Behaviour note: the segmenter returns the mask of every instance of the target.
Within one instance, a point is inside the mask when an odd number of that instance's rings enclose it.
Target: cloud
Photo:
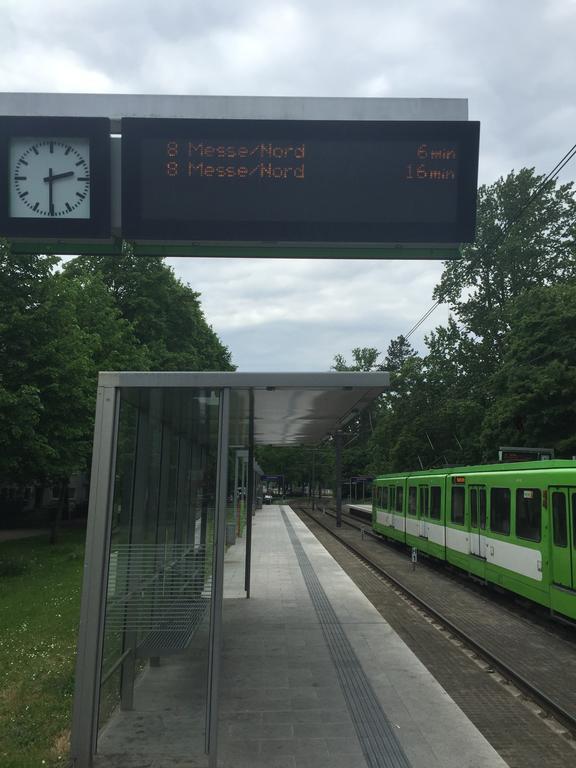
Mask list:
[[[4,90],[130,93],[264,95],[281,96],[468,97],[471,119],[481,120],[480,179],[484,184],[523,166],[535,166],[538,173],[547,173],[573,143],[576,120],[576,47],[573,42],[576,1],[476,0],[388,0],[283,0],[273,3],[262,0],[138,0],[86,0],[73,4],[59,0],[2,0],[3,45],[0,51],[0,68]],[[391,338],[406,332],[432,303],[432,289],[441,276],[441,263],[413,262],[181,259],[172,261],[177,274],[201,292],[206,316],[230,348],[241,368],[302,369],[326,370],[336,353],[347,354],[353,346],[374,346],[384,351]],[[446,318],[446,308],[439,308],[412,339],[421,349],[425,332]],[[576,178],[574,160],[561,177],[564,182]]]
[[[206,317],[233,352],[235,361],[244,370],[324,370],[328,370],[337,352],[348,356],[354,346],[374,346],[384,353],[392,339],[409,331],[415,320],[430,306],[432,290],[441,275],[441,264],[434,262],[265,259],[232,260],[199,258],[184,260],[171,259],[170,263],[184,281],[188,281],[199,292]],[[423,352],[422,335],[447,318],[447,310],[440,310],[423,327],[415,343]]]

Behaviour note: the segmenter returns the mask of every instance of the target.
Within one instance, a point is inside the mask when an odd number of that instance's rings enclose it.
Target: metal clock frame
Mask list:
[[[3,191],[0,195],[0,235],[12,239],[60,238],[84,240],[109,240],[111,236],[111,207],[110,203],[111,177],[110,144],[110,120],[106,118],[68,117],[9,117],[0,117],[0,181]],[[89,142],[90,156],[90,217],[86,219],[59,217],[52,218],[10,217],[10,163],[9,156],[11,139],[20,137],[62,139],[87,138]]]

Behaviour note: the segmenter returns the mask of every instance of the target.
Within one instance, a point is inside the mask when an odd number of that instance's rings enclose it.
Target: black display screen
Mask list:
[[[123,180],[123,234],[127,239],[173,241],[336,243],[448,243],[472,241],[474,234],[478,155],[479,124],[470,122],[404,122],[126,119],[122,121]]]

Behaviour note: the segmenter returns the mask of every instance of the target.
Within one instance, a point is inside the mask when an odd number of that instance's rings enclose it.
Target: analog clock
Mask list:
[[[25,137],[14,137],[10,143],[10,191],[9,212],[10,218],[47,219],[91,219],[90,143],[88,138]]]

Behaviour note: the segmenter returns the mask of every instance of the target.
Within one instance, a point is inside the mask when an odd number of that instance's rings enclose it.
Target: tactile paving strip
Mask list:
[[[352,721],[369,768],[410,768],[410,764],[352,647],[337,616],[287,515],[282,508],[281,512],[306,585],[334,664]]]

